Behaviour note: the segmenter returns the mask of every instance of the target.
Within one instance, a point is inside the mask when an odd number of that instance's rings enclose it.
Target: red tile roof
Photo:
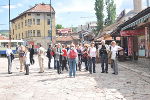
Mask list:
[[[63,42],[68,41],[79,40],[79,37],[77,36],[58,36],[56,39],[56,41],[65,41]]]
[[[30,9],[25,12],[50,12],[50,8],[51,8],[52,13],[53,12],[55,12],[53,7],[50,7],[51,6],[48,4],[38,4],[36,5]]]
[[[8,40],[8,37],[2,36],[0,33],[0,40]]]
[[[13,21],[20,17],[21,16],[22,16],[27,13],[39,13],[37,12],[41,13],[40,12],[50,13],[50,9],[51,8],[51,11],[53,13],[55,13],[55,11],[53,7],[51,6],[50,8],[50,6],[49,4],[45,4],[43,3],[41,4],[37,4],[33,7],[25,11],[15,18],[10,21]]]

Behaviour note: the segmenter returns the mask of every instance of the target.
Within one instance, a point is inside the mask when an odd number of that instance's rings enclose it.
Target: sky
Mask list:
[[[76,27],[79,25],[83,25],[87,22],[94,21],[96,21],[95,11],[94,8],[95,0],[52,0],[52,5],[54,8],[56,13],[55,18],[56,16],[56,24],[61,24],[65,27]],[[10,0],[11,2],[11,19],[16,17],[21,13],[28,9],[36,4],[41,3],[49,4],[50,0]],[[9,0],[0,0],[0,30],[9,29],[8,26],[8,4]],[[119,15],[119,14],[122,10],[126,9],[126,13],[127,12],[133,9],[133,4],[132,0],[115,0],[116,5],[117,9],[117,15]],[[146,4],[146,0],[143,0],[142,3],[143,8],[145,8]]]

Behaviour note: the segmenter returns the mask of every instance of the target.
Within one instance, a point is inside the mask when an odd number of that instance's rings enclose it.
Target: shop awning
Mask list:
[[[120,34],[122,36],[130,36],[143,35],[145,34],[145,29],[139,29],[137,30],[131,30],[121,31]]]
[[[122,31],[135,26],[141,23],[142,23],[149,18],[150,18],[150,13],[142,17],[131,23],[121,29]]]

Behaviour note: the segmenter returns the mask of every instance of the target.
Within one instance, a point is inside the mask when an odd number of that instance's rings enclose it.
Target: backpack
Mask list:
[[[99,52],[101,56],[103,54],[104,54],[108,55],[107,54],[106,48],[103,44],[102,47]]]
[[[77,53],[73,50],[70,50],[70,52],[69,56],[71,59],[75,59],[77,57]]]

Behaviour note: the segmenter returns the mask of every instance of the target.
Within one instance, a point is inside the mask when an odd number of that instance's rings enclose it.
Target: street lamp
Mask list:
[[[51,0],[50,1],[50,28],[51,32],[50,30],[51,34],[50,32],[51,36],[51,43],[52,41],[52,13],[51,6],[52,8],[51,4]]]

